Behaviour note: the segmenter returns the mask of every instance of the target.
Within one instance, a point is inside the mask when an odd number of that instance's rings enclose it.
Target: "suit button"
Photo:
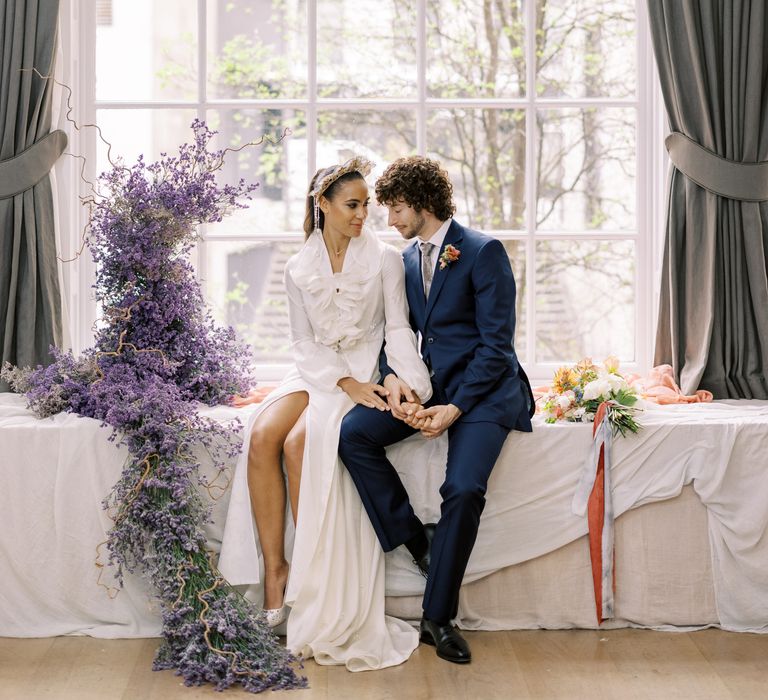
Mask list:
[[[428,343],[431,344],[434,342],[434,338],[432,337],[428,337],[427,340]]]

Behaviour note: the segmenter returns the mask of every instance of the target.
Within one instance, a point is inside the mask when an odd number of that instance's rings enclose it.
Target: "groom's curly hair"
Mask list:
[[[378,203],[387,206],[393,205],[399,201],[403,201],[419,213],[424,208],[433,214],[440,220],[446,220],[454,214],[455,208],[452,196],[453,188],[447,173],[438,162],[422,156],[408,156],[396,160],[389,165],[375,184],[375,192]]]

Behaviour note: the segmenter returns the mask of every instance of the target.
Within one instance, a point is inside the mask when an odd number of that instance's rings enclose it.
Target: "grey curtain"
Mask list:
[[[648,0],[652,39],[672,135],[666,141],[673,165],[669,193],[655,362],[671,364],[686,395],[699,388],[711,390],[716,398],[768,398],[768,170],[768,13],[766,0]]]
[[[59,0],[0,0],[0,362],[8,361],[18,366],[48,364],[48,346],[61,343],[61,308],[57,266],[50,168],[66,146],[66,136],[59,131],[50,134],[52,83],[28,69],[35,68],[43,76],[52,75]],[[0,382],[0,391],[8,389]]]

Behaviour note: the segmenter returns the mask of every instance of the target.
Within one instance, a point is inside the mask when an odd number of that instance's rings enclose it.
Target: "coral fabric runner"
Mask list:
[[[698,390],[692,395],[685,395],[675,381],[672,367],[666,363],[652,368],[647,376],[631,375],[626,377],[628,383],[638,391],[643,399],[663,405],[696,403],[713,401],[713,394],[706,390]]]
[[[588,500],[587,513],[589,536],[589,544],[597,618],[599,625],[608,617],[613,615],[614,564],[613,529],[613,519],[606,523],[605,454],[605,443],[600,444],[594,483]],[[593,427],[593,439],[602,426],[610,431],[606,416],[607,403],[602,403],[598,409]],[[604,605],[605,596],[602,589],[605,579],[610,579],[610,606],[608,610]],[[603,562],[604,536],[610,535],[610,558],[608,562]]]
[[[591,451],[584,463],[580,480],[572,504],[572,511],[577,515],[587,514],[589,545],[598,625],[614,616],[614,512],[611,494],[611,449],[612,437],[610,424],[606,417],[609,406],[609,402],[603,402],[598,408],[593,426],[593,442]]]

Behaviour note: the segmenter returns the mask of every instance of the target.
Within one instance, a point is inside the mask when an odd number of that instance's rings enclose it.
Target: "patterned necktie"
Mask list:
[[[419,244],[421,251],[421,267],[423,283],[425,298],[428,298],[432,282],[434,271],[434,263],[432,259],[432,253],[435,247],[431,242],[425,241],[420,241]]]

